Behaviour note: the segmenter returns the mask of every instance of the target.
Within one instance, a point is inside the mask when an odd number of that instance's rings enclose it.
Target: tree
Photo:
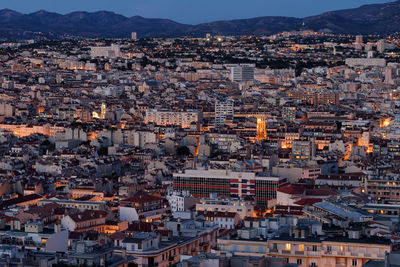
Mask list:
[[[181,156],[184,155],[188,156],[186,155],[190,155],[190,151],[188,147],[186,146],[180,146],[177,150],[176,154]]]
[[[340,121],[336,121],[336,125],[338,130],[340,130],[342,127],[342,122]]]
[[[99,148],[98,153],[99,156],[107,156],[108,154],[108,148],[104,146],[103,146]]]

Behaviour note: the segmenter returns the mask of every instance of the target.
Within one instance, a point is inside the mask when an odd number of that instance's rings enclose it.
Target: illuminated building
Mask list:
[[[106,113],[107,112],[106,105],[103,103],[101,106],[101,110],[100,117],[101,119],[105,119]]]
[[[190,128],[191,124],[198,122],[199,118],[199,113],[196,111],[166,111],[150,110],[146,112],[144,123],[154,123],[157,125],[175,125],[179,126],[183,128]]]
[[[15,124],[0,124],[0,129],[3,129],[11,132],[18,137],[23,137],[28,136],[34,134],[41,134],[49,136],[53,136],[58,132],[64,132],[65,128],[64,127],[56,126],[52,126],[48,124],[43,125],[31,125],[19,124],[21,125]]]
[[[267,136],[266,135],[266,123],[265,118],[257,118],[257,141],[265,140]]]
[[[91,57],[108,57],[112,58],[119,57],[120,55],[120,49],[119,45],[112,44],[111,46],[101,47],[91,47]]]
[[[228,99],[224,101],[216,101],[215,106],[215,124],[217,127],[222,126],[225,124],[225,121],[228,116],[233,116],[234,114],[234,108],[233,110],[234,105],[233,100]]]
[[[390,125],[391,119],[389,118],[381,118],[380,121],[379,127],[383,128],[384,127],[388,127]]]
[[[99,116],[98,112],[93,111],[92,113],[92,117],[95,119],[100,119],[100,114]]]
[[[297,91],[291,91],[287,93],[287,96],[296,101],[301,101],[307,104],[315,106],[315,107],[328,105],[337,106],[339,105],[339,93],[327,91],[325,90],[311,91],[303,90],[299,90]]]
[[[315,145],[313,141],[306,141],[294,140],[293,142],[292,151],[293,159],[296,160],[308,160],[312,158],[315,154]]]
[[[399,177],[385,176],[378,176],[372,175],[364,179],[364,189],[366,194],[374,196],[383,200],[400,200],[400,181]]]
[[[284,120],[293,121],[291,122],[295,121],[296,117],[296,107],[292,106],[284,106],[282,116]]]
[[[200,202],[196,204],[196,211],[219,212],[233,212],[239,214],[242,220],[246,217],[252,217],[254,214],[254,205],[247,201],[238,199],[224,198],[219,198],[211,196],[210,198],[204,198],[200,199]]]
[[[248,65],[240,65],[231,68],[231,81],[234,82],[243,82],[250,81],[254,80],[254,66]]]
[[[186,170],[185,172],[173,174],[173,186],[175,191],[187,191],[192,195],[196,197],[209,197],[212,193],[218,195],[216,196],[229,198],[229,197],[242,199],[247,196],[251,196],[255,197],[257,205],[267,205],[268,201],[276,198],[276,190],[282,185],[286,183],[286,179],[277,177],[268,177],[256,176],[256,174],[251,172],[236,172],[228,170]]]
[[[231,145],[238,142],[238,137],[235,132],[229,131],[213,131],[206,134],[207,138],[211,144],[217,145],[217,149],[223,151],[227,152],[231,152]]]
[[[227,235],[218,238],[216,253],[221,254],[228,252],[245,257],[250,256],[282,258],[286,259],[288,263],[303,267],[313,267],[322,266],[326,267],[349,266],[360,266],[372,259],[379,260],[385,260],[385,252],[390,252],[392,248],[389,240],[378,240],[373,238],[361,237],[358,231],[348,231],[349,237],[326,237],[322,238],[311,236],[304,234],[309,230],[303,230],[295,229],[293,235],[282,235],[266,239],[258,236],[245,229],[238,231],[238,237],[232,238]],[[257,223],[253,221],[253,225]]]

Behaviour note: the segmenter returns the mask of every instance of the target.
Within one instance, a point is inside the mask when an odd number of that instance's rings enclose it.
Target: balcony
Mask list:
[[[289,250],[282,250],[282,254],[291,254],[291,251]]]
[[[319,251],[307,251],[307,256],[320,256],[321,254],[321,252]]]
[[[270,249],[270,251],[269,249],[270,253],[278,253],[278,249]]]
[[[345,256],[345,252],[336,251],[332,251],[331,255],[332,254],[334,256]]]
[[[304,251],[295,251],[295,254],[298,255],[304,255]]]

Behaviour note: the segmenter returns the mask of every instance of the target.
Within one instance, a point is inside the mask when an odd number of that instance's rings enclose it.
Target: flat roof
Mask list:
[[[242,172],[238,172],[230,170],[219,170],[215,169],[211,170],[192,170],[188,169],[181,173],[173,173],[174,178],[175,177],[192,177],[207,178],[230,179],[246,179],[263,180],[267,180],[278,181],[282,179],[284,179],[280,177],[273,177],[261,176],[257,176],[255,172],[244,171]]]

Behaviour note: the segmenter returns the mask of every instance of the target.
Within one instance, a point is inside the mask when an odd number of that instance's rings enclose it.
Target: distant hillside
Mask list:
[[[215,35],[267,35],[285,31],[304,29],[327,32],[353,34],[387,34],[397,32],[400,27],[400,1],[382,4],[366,5],[353,9],[326,12],[320,15],[303,18],[283,17],[260,17],[256,18],[213,22],[194,25],[181,24],[167,19],[151,19],[135,16],[130,18],[110,12],[105,11],[93,12],[75,12],[64,15],[43,11],[28,14],[24,14],[8,9],[0,10],[0,36],[4,39],[26,39],[36,37],[41,35],[50,38],[79,37],[105,37],[128,38],[132,31],[136,31],[140,37],[152,37],[205,36],[206,32]]]

